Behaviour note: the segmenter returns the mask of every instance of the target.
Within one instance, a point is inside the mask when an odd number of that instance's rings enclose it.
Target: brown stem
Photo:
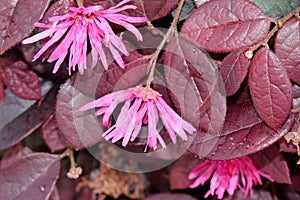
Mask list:
[[[163,47],[168,40],[171,34],[176,31],[177,27],[177,23],[179,19],[180,13],[182,9],[184,2],[184,0],[180,0],[178,7],[173,20],[170,27],[165,35],[164,35],[163,39],[157,48],[157,49],[151,57],[151,59],[149,63],[150,65],[150,70],[146,85],[146,87],[150,88],[151,82],[153,81],[154,77],[154,72],[157,60],[160,53]]]
[[[253,52],[259,48],[260,46],[265,45],[266,45],[275,33],[282,27],[284,23],[294,16],[298,14],[299,14],[300,10],[300,6],[293,11],[288,14],[280,19],[276,21],[276,25],[273,28],[268,34],[265,39],[253,46],[249,48],[250,49],[246,52],[246,56],[250,59],[252,58],[253,54]]]

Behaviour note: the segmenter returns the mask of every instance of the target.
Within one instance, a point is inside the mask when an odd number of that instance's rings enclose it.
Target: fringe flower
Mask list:
[[[262,176],[272,181],[273,181],[270,175],[265,174],[255,167],[251,159],[247,156],[241,158],[233,160],[218,161],[214,161],[206,160],[200,163],[189,173],[188,178],[196,180],[190,185],[190,188],[194,188],[200,185],[204,185],[205,182],[212,176],[210,183],[210,189],[205,195],[205,199],[210,195],[216,194],[218,199],[222,199],[226,190],[231,197],[238,188],[247,196],[249,192],[252,196],[252,187],[257,184],[262,184],[260,176]]]
[[[93,6],[82,8],[70,7],[68,13],[62,16],[56,16],[49,19],[52,25],[49,25],[41,23],[35,23],[35,27],[45,28],[47,29],[29,38],[26,39],[21,43],[26,44],[33,43],[42,39],[51,37],[34,57],[33,61],[40,57],[46,50],[59,41],[57,46],[48,59],[48,63],[57,60],[54,68],[53,73],[57,72],[60,66],[70,50],[69,63],[69,75],[71,70],[75,70],[76,64],[81,75],[87,67],[87,62],[86,60],[88,40],[92,49],[92,68],[96,65],[98,58],[102,61],[104,68],[107,69],[108,65],[104,50],[103,49],[103,45],[107,47],[111,52],[114,58],[120,67],[124,68],[124,64],[120,53],[128,55],[125,45],[120,37],[116,36],[109,24],[109,22],[122,26],[134,34],[138,40],[142,40],[142,36],[140,33],[131,23],[142,23],[146,21],[146,17],[130,17],[119,13],[119,12],[130,9],[136,9],[136,6],[132,5],[123,5],[131,1],[129,0],[123,0],[118,4],[105,10],[102,6]]]
[[[157,125],[160,118],[170,137],[174,144],[176,143],[176,133],[184,140],[187,140],[187,136],[185,132],[191,134],[197,130],[190,124],[184,120],[175,112],[169,107],[158,92],[150,88],[139,86],[119,91],[108,94],[92,102],[85,105],[78,110],[82,111],[97,107],[96,116],[103,115],[103,125],[107,127],[109,122],[109,119],[118,104],[125,102],[118,117],[115,124],[106,131],[102,135],[106,140],[110,140],[114,143],[123,138],[122,144],[125,148],[129,141],[134,141],[141,129],[143,123],[148,125],[148,131],[147,144],[145,150],[149,147],[157,150],[157,140],[163,148],[167,148],[163,139],[157,130]]]

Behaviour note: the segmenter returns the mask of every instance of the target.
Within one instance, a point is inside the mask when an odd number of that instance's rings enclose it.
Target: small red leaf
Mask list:
[[[173,165],[170,171],[170,186],[171,190],[185,189],[189,188],[189,185],[192,184],[192,181],[188,179],[188,175],[191,170],[200,162],[200,160],[197,156],[196,159],[194,155],[192,155],[186,154],[179,158]]]
[[[209,51],[220,52],[227,52],[247,47],[256,43],[264,39],[268,33],[270,25],[270,19],[265,15],[261,9],[251,2],[247,0],[212,0],[200,6],[196,11],[194,11],[184,24],[181,33],[188,37],[194,43]]]
[[[0,162],[0,169],[3,169],[9,166],[15,162],[19,160],[27,155],[31,154],[32,152],[28,147],[24,147],[20,144],[16,144],[7,150],[3,156]]]
[[[21,100],[17,99],[11,99],[15,101],[15,102],[6,102],[4,98],[4,112],[9,114],[3,116],[4,124],[1,123],[0,130],[0,150],[5,149],[17,143],[30,134],[35,130],[41,126],[44,121],[51,113],[55,104],[56,95],[57,91],[57,87],[53,87],[45,96],[42,101],[37,101],[30,107],[23,110],[22,106],[15,103]],[[44,87],[49,89],[49,85]],[[28,106],[25,102],[23,105]],[[8,112],[14,112],[11,114]],[[5,103],[8,104],[10,105],[5,105]]]
[[[281,62],[275,54],[266,48],[261,48],[254,56],[250,66],[249,77],[249,84],[251,96],[255,107],[261,118],[272,128],[276,130],[281,127],[287,118],[290,112],[292,101],[292,86],[288,77],[285,69]]]
[[[231,53],[225,57],[220,66],[220,72],[223,79],[226,93],[227,96],[230,96],[236,93],[244,79],[247,74],[247,71],[249,63],[249,59],[246,57],[244,52],[233,52]]]
[[[4,87],[2,82],[0,78],[0,102],[4,97]]]
[[[1,184],[0,191],[0,199],[11,199],[26,200],[30,197],[31,199],[40,200],[44,200],[49,198],[57,180],[60,168],[60,160],[58,156],[44,153],[33,153],[35,154],[30,154],[24,157],[11,165],[0,171],[0,180]]]
[[[41,133],[44,140],[48,147],[50,148],[51,152],[53,152],[61,150],[67,148],[67,145],[62,137],[56,121],[54,115],[51,115],[41,128]]]
[[[286,22],[280,30],[278,31],[275,42],[275,54],[279,57],[281,61],[285,66],[287,70],[288,75],[292,81],[296,82],[296,83],[300,84],[300,75],[299,77],[300,71],[300,33],[299,35],[300,29],[300,21],[299,19],[295,17]]]
[[[283,156],[279,151],[278,147],[274,145],[273,145],[268,148],[264,149],[264,150],[252,155],[251,154],[251,158],[257,167],[263,172],[270,175],[276,182],[281,183],[287,184],[291,184],[290,174],[289,173],[289,169],[285,160]]]
[[[157,194],[147,197],[146,200],[195,200],[197,199],[191,196],[186,194],[174,193],[160,193],[158,194]]]
[[[30,69],[23,61],[19,60],[15,60],[10,58],[7,58],[3,57],[5,58],[0,58],[0,77],[11,91],[18,96],[25,99],[40,99],[41,97],[41,85],[37,75],[32,71]]]
[[[246,197],[245,196],[244,192],[240,190],[237,190],[234,194],[233,196],[228,196],[223,199],[226,200],[273,200],[272,194],[270,192],[262,190],[253,190],[253,193],[252,193]]]
[[[176,6],[178,4],[178,0],[166,0],[162,1],[144,0],[131,0],[127,5],[132,4],[138,7],[137,8],[136,10],[130,10],[130,11],[129,15],[144,16],[148,18],[148,20],[153,21],[161,18],[165,16],[171,12]],[[108,8],[115,5],[120,2],[120,0],[116,1],[106,0],[85,0],[83,1],[85,6],[94,5],[100,5],[107,9]]]
[[[0,54],[3,54],[7,50],[24,39],[33,31],[35,22],[39,21],[46,10],[51,0],[32,1],[24,0],[15,0],[17,1],[9,0],[4,1],[0,1],[0,5],[1,9],[0,13],[1,19],[0,28],[1,32],[0,37]]]

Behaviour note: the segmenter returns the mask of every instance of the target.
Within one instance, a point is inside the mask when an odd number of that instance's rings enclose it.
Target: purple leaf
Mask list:
[[[250,101],[247,102],[239,103],[229,106],[228,106],[225,123],[224,124],[223,130],[214,147],[209,155],[207,155],[207,158],[213,160],[227,160],[236,158],[251,154],[261,150],[267,147],[275,142],[285,134],[287,133],[294,121],[294,116],[292,114],[280,131],[277,132],[269,127],[260,119]]]
[[[179,114],[180,114],[196,127],[199,129],[195,139],[190,147],[190,151],[201,156],[211,150],[211,144],[203,142],[205,139],[214,137],[215,140],[222,128],[225,117],[226,109],[226,102],[225,93],[220,76],[216,67],[207,56],[198,48],[182,38],[173,38],[167,47],[164,56],[164,67],[167,85],[170,92],[171,98]]]
[[[289,78],[293,81],[299,84],[300,84],[300,75],[299,77],[300,71],[300,33],[299,35],[300,27],[300,20],[295,17],[286,22],[280,30],[278,31],[275,42],[275,53],[279,58],[284,65],[287,71]]]
[[[0,128],[0,150],[5,149],[17,143],[30,134],[38,128],[39,128],[44,121],[51,113],[55,104],[56,95],[57,91],[57,87],[53,87],[45,96],[43,100],[37,101],[31,106],[24,111],[22,107],[20,108],[19,102],[17,102],[21,100],[16,99],[12,102],[7,102],[4,98],[4,113],[15,112],[7,116],[3,116],[4,123]],[[47,91],[49,87],[45,84],[46,89]],[[5,105],[6,103],[12,105]]]
[[[281,127],[286,120],[289,115],[291,107],[292,101],[292,86],[285,70],[281,62],[275,54],[266,48],[262,48],[256,52],[251,63],[249,74],[249,84],[252,100],[256,109],[260,116],[269,126],[275,130]]]
[[[0,54],[2,54],[7,50],[21,41],[29,35],[33,31],[34,27],[34,23],[40,20],[42,16],[48,7],[50,0],[33,1],[23,0],[6,0],[0,2],[1,11],[0,12],[1,19],[0,28],[1,32],[0,39]]]
[[[7,57],[0,57],[0,77],[11,91],[18,96],[25,99],[40,99],[41,97],[41,84],[36,74],[29,68],[27,64],[20,60],[17,60],[13,58]]]
[[[128,4],[128,5],[132,4],[138,7],[137,8],[136,10],[130,10],[129,16],[144,16],[148,18],[148,20],[153,21],[161,18],[165,16],[171,12],[176,6],[178,4],[178,0],[166,0],[162,1],[144,0],[131,0]],[[116,1],[106,0],[84,0],[84,5],[88,6],[93,5],[100,5],[104,7],[106,9],[110,7],[115,5],[120,2],[120,0]]]
[[[204,49],[215,52],[227,52],[251,46],[264,39],[268,33],[270,25],[270,20],[259,7],[247,0],[211,0],[195,10],[185,22],[182,28],[181,33],[194,43]]]
[[[246,57],[244,52],[233,52],[231,53],[225,57],[220,66],[220,72],[223,79],[226,93],[227,96],[231,96],[235,93],[236,93],[244,79],[247,74],[248,71],[247,71],[249,63],[249,59]]]
[[[192,155],[186,154],[179,158],[173,165],[170,171],[170,186],[171,190],[180,190],[189,188],[189,185],[192,184],[192,181],[188,179],[188,175],[191,170],[200,162],[200,160],[197,156],[196,159],[194,155]]]
[[[60,160],[58,156],[44,153],[33,153],[35,154],[30,154],[23,157],[6,168],[1,170],[0,175],[0,180],[1,184],[0,191],[0,199],[10,199],[27,200],[29,197],[36,200],[44,200],[49,198],[53,189],[59,174],[60,166]]]
[[[281,183],[287,184],[291,184],[290,174],[289,173],[289,169],[285,160],[283,156],[279,151],[278,147],[274,145],[271,146],[255,154],[251,155],[251,158],[255,164],[258,168],[260,170],[265,173],[270,175],[276,182]]]
[[[32,152],[28,147],[24,147],[20,144],[16,144],[7,150],[3,156],[0,163],[0,169],[3,169],[9,166],[15,162],[19,160],[25,156],[31,154]]]
[[[41,133],[44,140],[48,147],[50,148],[51,152],[62,150],[68,147],[66,143],[62,137],[56,121],[55,122],[55,117],[53,113],[42,126],[41,129]]]
[[[262,190],[253,190],[253,194],[249,195],[246,198],[245,195],[241,190],[237,190],[232,197],[227,196],[229,197],[224,198],[224,200],[273,200],[273,198],[270,192]]]
[[[160,193],[158,194],[157,194],[147,197],[146,200],[195,200],[197,199],[191,196],[186,194],[182,194],[178,193],[179,194],[173,193]]]
[[[63,137],[68,144],[77,150],[79,150],[92,145],[102,140],[103,127],[98,122],[95,116],[94,112],[85,113],[77,111],[80,107],[89,102],[92,101],[91,99],[86,97],[80,92],[72,86],[73,82],[71,79],[68,79],[66,83],[62,86],[57,97],[56,109],[55,116],[57,124],[60,130]]]

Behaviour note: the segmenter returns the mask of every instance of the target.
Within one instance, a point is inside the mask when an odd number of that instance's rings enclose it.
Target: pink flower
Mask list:
[[[196,180],[190,185],[190,188],[194,188],[200,185],[204,185],[205,182],[212,176],[210,184],[210,189],[205,195],[205,199],[210,195],[216,194],[218,199],[222,199],[226,190],[231,196],[232,196],[237,188],[238,188],[243,192],[246,197],[249,192],[252,196],[252,186],[258,184],[262,184],[260,176],[262,176],[272,181],[273,181],[270,175],[265,174],[256,168],[253,163],[251,159],[247,156],[241,158],[233,160],[218,161],[214,161],[206,160],[200,163],[189,173],[188,178]]]
[[[126,146],[129,141],[133,142],[139,133],[143,123],[148,125],[148,131],[147,144],[145,150],[149,146],[150,148],[157,149],[157,140],[163,148],[167,148],[163,139],[157,130],[157,125],[160,118],[170,137],[174,144],[176,143],[176,133],[184,140],[188,140],[185,131],[191,134],[197,130],[192,125],[185,121],[175,112],[168,106],[159,93],[152,89],[146,87],[138,86],[136,87],[111,93],[81,107],[78,111],[82,111],[97,107],[96,115],[98,116],[103,114],[103,125],[107,127],[109,122],[110,117],[118,104],[125,102],[117,119],[116,123],[101,135],[107,140],[112,139],[113,143],[123,138],[122,145]]]
[[[142,37],[140,33],[131,23],[142,23],[146,21],[146,17],[131,17],[118,13],[118,12],[130,9],[136,9],[136,6],[132,5],[124,5],[131,0],[123,0],[117,5],[104,10],[102,6],[93,6],[82,8],[70,7],[68,13],[62,16],[56,16],[49,19],[52,25],[49,25],[41,23],[35,23],[35,27],[46,28],[43,32],[37,34],[27,39],[23,40],[23,44],[33,43],[42,39],[49,37],[51,38],[40,50],[34,57],[33,61],[40,57],[46,50],[54,44],[59,43],[48,59],[48,63],[57,60],[54,68],[53,73],[57,72],[60,66],[70,50],[69,63],[69,75],[72,69],[75,70],[75,66],[77,65],[80,73],[82,74],[87,67],[86,57],[87,51],[88,40],[91,45],[93,62],[91,67],[95,66],[99,57],[103,64],[105,69],[107,69],[108,65],[105,53],[103,50],[103,45],[109,49],[120,67],[124,68],[124,63],[121,57],[120,53],[128,55],[126,48],[120,37],[116,36],[109,24],[109,22],[122,26],[134,34],[138,40],[142,40]]]

